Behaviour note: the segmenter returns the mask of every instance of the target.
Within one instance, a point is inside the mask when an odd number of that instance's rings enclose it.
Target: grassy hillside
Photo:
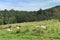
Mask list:
[[[36,22],[28,22],[24,23],[10,24],[4,25],[0,25],[0,40],[60,40],[60,22],[57,20],[55,20],[51,19],[53,20],[48,20],[42,21],[38,22],[40,21]],[[45,31],[38,33],[40,32],[35,32],[32,30],[36,28],[36,26],[42,26],[40,25],[48,27],[47,28],[47,30],[43,30]],[[11,31],[10,32],[5,30],[5,29],[3,28],[8,27],[11,25],[13,27],[11,29],[13,30]],[[20,29],[16,29],[16,25],[21,26]],[[19,33],[16,32],[19,31]]]

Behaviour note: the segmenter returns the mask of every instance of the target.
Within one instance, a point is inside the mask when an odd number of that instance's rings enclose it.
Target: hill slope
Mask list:
[[[4,25],[0,25],[0,40],[60,40],[60,22],[57,20],[44,20],[46,21],[34,22],[28,22],[24,23],[12,24]],[[44,30],[42,34],[42,32],[39,33],[38,31],[37,33],[32,30],[36,29],[36,26],[46,26],[47,28],[47,30]],[[12,31],[8,31],[3,29],[3,27],[10,27],[8,26],[12,26]],[[21,26],[20,29],[16,29],[16,25],[19,26]],[[21,31],[19,32],[17,34],[17,31]]]

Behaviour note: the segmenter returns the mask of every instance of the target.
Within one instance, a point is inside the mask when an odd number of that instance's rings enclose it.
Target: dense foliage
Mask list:
[[[59,10],[60,6],[57,6],[52,8],[44,10],[41,9],[37,11],[22,11],[12,10],[14,9],[9,10],[5,9],[6,10],[0,10],[0,24],[6,24],[17,23],[24,22],[37,21],[45,20],[52,19],[60,19],[60,8]]]

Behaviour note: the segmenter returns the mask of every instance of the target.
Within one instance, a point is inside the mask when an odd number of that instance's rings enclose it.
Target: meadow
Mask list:
[[[10,24],[4,25],[0,25],[0,40],[60,40],[60,22],[57,20],[52,19],[50,20],[39,21],[33,22],[28,22],[20,23]],[[38,33],[33,31],[34,28],[35,30],[36,26],[46,26],[48,28],[42,32],[39,33],[38,31]],[[6,27],[10,27],[8,26],[12,26],[11,30],[12,28],[12,31],[8,31],[3,29]],[[22,26],[18,29],[16,29],[16,25],[18,26]]]

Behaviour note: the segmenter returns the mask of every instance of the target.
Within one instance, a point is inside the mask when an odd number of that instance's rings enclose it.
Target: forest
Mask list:
[[[0,10],[0,25],[4,24],[8,24],[17,23],[26,22],[39,21],[51,19],[58,19],[59,21],[60,17],[60,6],[57,6],[47,9],[44,10],[40,8],[39,10],[35,11],[21,11],[12,9],[10,10],[4,9],[6,10]]]

